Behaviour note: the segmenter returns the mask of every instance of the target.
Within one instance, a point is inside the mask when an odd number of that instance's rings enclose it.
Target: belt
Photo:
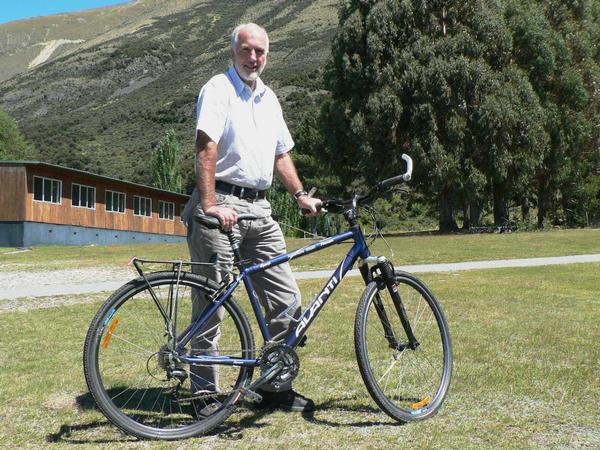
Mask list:
[[[253,200],[257,200],[266,198],[266,190],[258,190],[239,186],[225,182],[226,181],[217,180],[215,184],[215,189],[220,192],[226,194],[233,195],[239,198],[244,199]]]

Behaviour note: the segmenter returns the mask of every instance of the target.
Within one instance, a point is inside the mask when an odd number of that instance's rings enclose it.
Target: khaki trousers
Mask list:
[[[242,257],[254,263],[260,263],[285,253],[286,249],[285,241],[280,226],[272,219],[270,203],[265,199],[253,201],[238,198],[234,196],[217,193],[217,204],[234,209],[240,214],[248,213],[256,215],[259,219],[252,221],[242,221],[233,228],[239,243]],[[299,318],[301,313],[301,299],[300,292],[289,265],[284,263],[253,275],[251,280],[264,311],[266,322],[273,341],[282,340],[287,336],[291,320]],[[221,231],[209,229],[193,221],[193,214],[201,211],[198,194],[195,190],[186,208],[188,228],[187,239],[192,261],[205,263],[217,261],[216,265],[193,265],[193,272],[220,282],[227,270],[232,269],[233,255],[228,238]],[[203,333],[192,341],[192,351],[207,354],[218,355],[219,351],[220,325],[224,311],[222,307],[216,317],[208,324]],[[191,371],[194,391],[202,390],[215,391],[219,389],[219,381],[218,366],[194,366]],[[192,320],[198,317],[206,306],[207,302],[202,293],[194,293]],[[291,384],[279,387],[280,392],[291,389]],[[262,389],[274,391],[273,386],[265,385]]]

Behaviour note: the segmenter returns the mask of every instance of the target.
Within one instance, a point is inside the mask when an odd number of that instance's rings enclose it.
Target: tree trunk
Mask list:
[[[522,199],[521,206],[521,210],[522,222],[527,224],[530,220],[530,207],[529,198],[526,194]]]
[[[451,200],[451,195],[450,190],[446,186],[442,191],[440,195],[439,208],[439,228],[440,232],[455,232],[459,230],[459,229],[454,216],[454,212]]]
[[[471,226],[481,226],[482,224],[483,212],[483,208],[481,204],[477,203],[472,203],[470,209],[470,220]]]
[[[468,230],[472,227],[477,227],[482,225],[483,209],[481,205],[476,201],[465,201],[463,208],[463,213],[464,219],[463,226],[463,230]]]
[[[546,225],[551,202],[550,189],[547,183],[543,181],[540,181],[538,187],[538,206],[537,225],[539,229],[544,229]]]
[[[505,183],[493,183],[493,200],[494,204],[493,207],[494,221],[496,225],[502,225],[506,224],[509,220],[509,209],[507,204],[506,193],[506,187]]]
[[[462,229],[464,230],[468,230],[470,229],[472,225],[470,219],[470,210],[471,210],[469,201],[465,200],[463,204],[463,224]]]

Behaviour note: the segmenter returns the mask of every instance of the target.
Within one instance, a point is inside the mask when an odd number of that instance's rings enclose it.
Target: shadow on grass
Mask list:
[[[80,395],[76,397],[76,402],[78,409],[83,410],[99,410],[96,406],[95,401],[91,393],[87,391],[87,393]]]
[[[104,427],[111,425],[108,421],[95,421],[85,424],[79,424],[75,425],[63,424],[57,432],[46,435],[46,442],[51,443],[85,444],[96,444],[122,442],[134,442],[138,440],[133,437],[129,437],[123,434],[121,438],[116,438],[112,439],[108,438],[85,438],[75,436],[79,433]]]
[[[56,433],[51,433],[46,436],[46,442],[51,443],[88,444],[98,444],[130,441],[131,443],[138,440],[133,437],[129,437],[115,428],[116,432],[122,437],[108,438],[79,437],[78,435],[85,432],[112,426],[108,420],[96,420],[88,423],[71,425],[69,424],[63,424]],[[95,403],[90,392],[80,395],[76,399],[76,403],[80,411],[90,410],[97,410]]]
[[[379,408],[363,404],[353,404],[362,399],[357,396],[347,396],[349,397],[338,398],[317,404],[315,412],[305,412],[301,413],[302,418],[307,421],[319,425],[324,425],[334,427],[355,427],[376,426],[384,424],[393,425],[403,425],[387,417]],[[246,411],[252,412],[253,415],[245,417],[239,421],[238,425],[242,428],[250,426],[255,428],[269,426],[264,424],[259,424],[256,422],[271,413],[278,410],[274,408],[262,408],[258,405],[252,404],[246,404]],[[354,414],[360,414],[381,415],[385,417],[380,420],[370,420],[350,421],[342,420]],[[333,417],[336,413],[344,416],[341,421],[336,421]]]
[[[330,400],[319,404],[315,412],[302,413],[302,418],[307,421],[316,425],[323,425],[333,427],[355,427],[376,426],[384,424],[393,425],[402,425],[390,420],[369,420],[349,421],[343,420],[354,414],[383,414],[378,408],[362,404],[353,404],[359,399],[354,396]],[[107,420],[95,420],[88,423],[70,425],[64,423],[57,432],[46,435],[46,442],[53,443],[84,444],[100,444],[122,442],[140,442],[137,438],[125,434]],[[240,418],[231,417],[223,424],[203,436],[217,436],[222,440],[238,441],[244,438],[244,430],[251,429],[258,429],[277,425],[272,425],[262,420],[276,410],[272,408],[262,408],[258,405],[245,403],[237,410],[244,415]],[[89,392],[76,398],[77,405],[81,411],[98,410],[92,396]],[[81,436],[83,434],[106,427],[114,430],[114,438],[93,437]],[[336,413],[344,416],[338,420],[334,417]]]
[[[134,436],[130,436],[121,431],[108,420],[95,420],[88,423],[69,425],[71,424],[63,424],[56,433],[51,433],[46,436],[46,442],[51,443],[86,444],[99,444],[123,442],[139,442],[140,440]],[[265,427],[267,425],[259,422],[263,417],[272,411],[264,409],[256,411],[250,411],[254,414],[245,417],[238,421],[229,419],[223,424],[217,427],[210,432],[198,437],[215,436],[219,436],[221,439],[234,441],[243,439],[243,433],[244,429]],[[90,392],[80,395],[76,399],[76,403],[80,411],[93,410],[99,411],[94,400]],[[87,432],[99,429],[105,427],[112,429],[116,437],[112,438],[105,438],[83,437],[77,435]],[[240,408],[239,411],[249,411],[248,409]]]
[[[382,420],[336,421],[332,416],[334,412],[350,415],[356,413],[363,414],[384,415],[384,413],[378,408],[362,404],[358,405],[352,403],[360,399],[356,396],[349,396],[351,397],[337,398],[316,405],[316,412],[302,413],[303,418],[309,422],[319,425],[324,425],[334,427],[359,427],[378,426],[383,424],[390,425],[403,425],[403,423],[396,422],[387,416]],[[314,417],[316,413],[319,417]]]

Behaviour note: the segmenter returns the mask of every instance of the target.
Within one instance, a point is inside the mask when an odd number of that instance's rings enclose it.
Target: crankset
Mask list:
[[[281,343],[271,343],[264,346],[261,353],[261,362],[260,366],[262,375],[279,363],[282,367],[275,376],[270,380],[270,384],[276,389],[287,383],[291,383],[297,376],[300,368],[300,362],[297,354],[293,348]]]

